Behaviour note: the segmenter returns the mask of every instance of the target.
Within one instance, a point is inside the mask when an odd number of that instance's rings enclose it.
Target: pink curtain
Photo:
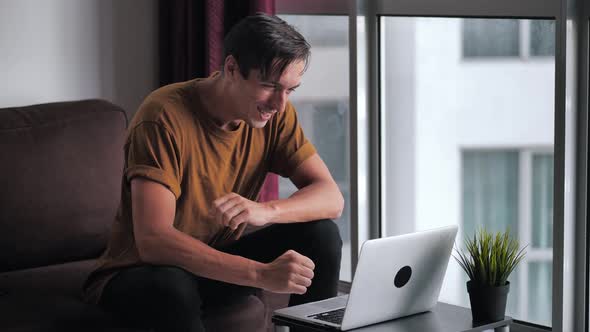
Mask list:
[[[197,77],[205,77],[215,71],[220,69],[223,62],[223,38],[233,25],[244,17],[259,12],[270,14],[275,14],[275,0],[159,0],[160,24],[160,84],[164,85],[187,80]],[[259,196],[259,201],[263,202],[278,199],[278,178],[276,174],[269,173]]]

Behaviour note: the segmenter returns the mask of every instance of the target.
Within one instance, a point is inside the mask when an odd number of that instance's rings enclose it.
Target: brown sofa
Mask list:
[[[126,113],[117,106],[103,100],[85,100],[0,109],[0,331],[132,331],[94,305],[86,304],[80,300],[81,286],[104,248],[119,200],[120,186],[123,164],[123,143],[127,121]],[[287,297],[260,291],[256,296],[238,299],[231,305],[206,313],[206,325],[209,331],[271,331],[270,314],[275,308],[286,306]]]

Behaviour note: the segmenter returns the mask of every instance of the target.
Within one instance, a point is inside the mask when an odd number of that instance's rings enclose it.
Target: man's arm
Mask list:
[[[307,258],[293,251],[288,251],[271,263],[265,264],[219,251],[196,239],[173,228],[176,202],[174,194],[161,184],[138,177],[131,180],[133,226],[135,239],[141,260],[147,263],[162,265],[171,265],[180,267],[196,275],[235,284],[261,288],[276,292],[303,294],[312,282],[314,263]]]
[[[319,155],[315,154],[299,165],[290,178],[299,190],[288,198],[262,203],[253,202],[237,194],[233,193],[223,196],[214,202],[215,212],[221,223],[233,229],[237,228],[239,224],[246,222],[257,226],[261,226],[270,223],[304,222],[322,219],[335,219],[341,216],[344,205],[344,199],[336,183],[333,179],[327,167]]]
[[[298,167],[290,178],[291,180],[299,190],[286,199],[278,200],[269,202],[270,207],[274,210],[273,218],[273,222],[277,223],[288,222],[302,222],[323,219],[336,219],[340,217],[342,213],[344,205],[344,199],[336,183],[332,177],[326,165],[318,154],[315,154],[306,160]]]

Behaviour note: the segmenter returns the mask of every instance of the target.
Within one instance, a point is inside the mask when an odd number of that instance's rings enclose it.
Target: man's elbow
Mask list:
[[[340,218],[343,212],[344,208],[344,199],[340,191],[338,189],[337,194],[337,198],[335,199],[333,217],[332,215],[331,219],[336,219]]]
[[[158,241],[155,236],[145,235],[143,236],[136,236],[136,246],[140,260],[145,263],[154,264],[158,264],[160,260],[158,253],[160,250],[156,249],[159,247],[156,244]]]

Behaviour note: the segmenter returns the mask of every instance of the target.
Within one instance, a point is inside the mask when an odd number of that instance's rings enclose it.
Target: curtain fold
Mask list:
[[[275,5],[274,0],[159,0],[159,78],[160,86],[188,80],[199,77],[206,77],[221,68],[223,61],[223,38],[233,25],[246,16],[261,12],[269,14],[275,14]],[[276,174],[269,173],[258,199],[263,202],[278,199],[278,178]]]
[[[159,0],[159,82],[161,86],[176,82],[185,81],[197,77],[204,77],[205,73],[206,46],[203,41],[205,40],[205,14],[203,1],[179,0]]]

